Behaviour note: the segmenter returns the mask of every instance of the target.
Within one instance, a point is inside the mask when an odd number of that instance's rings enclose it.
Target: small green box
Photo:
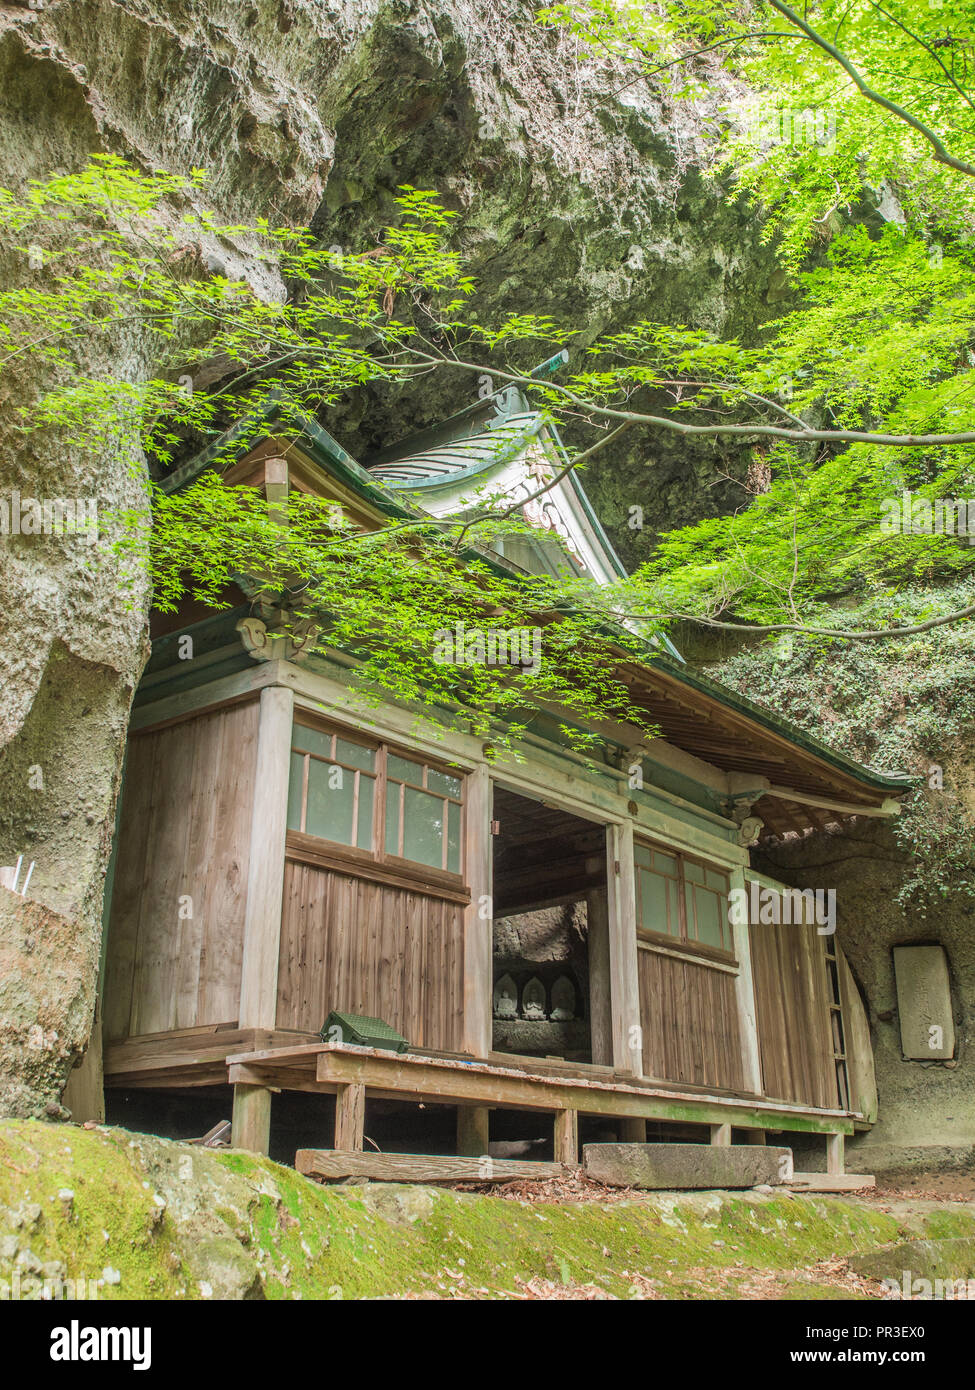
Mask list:
[[[381,1049],[402,1053],[408,1049],[409,1043],[380,1018],[355,1015],[332,1010],[325,1021],[320,1034],[322,1041]]]

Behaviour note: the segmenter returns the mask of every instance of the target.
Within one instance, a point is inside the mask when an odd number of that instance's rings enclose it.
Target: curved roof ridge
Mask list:
[[[374,465],[368,470],[370,475],[393,487],[437,486],[448,480],[479,473],[508,461],[523,448],[541,429],[542,417],[539,412],[530,411],[510,415],[491,427],[478,433],[451,440],[395,460]]]

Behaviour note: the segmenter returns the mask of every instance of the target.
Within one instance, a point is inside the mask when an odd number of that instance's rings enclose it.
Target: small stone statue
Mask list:
[[[517,1017],[517,988],[514,981],[510,975],[504,974],[496,983],[493,994],[493,1009],[494,1017],[500,1019],[513,1019]]]
[[[524,987],[523,996],[523,1017],[527,1020],[544,1020],[546,1016],[546,998],[544,984],[536,977],[532,977]]]
[[[556,980],[552,989],[552,1002],[553,1006],[551,1016],[552,1020],[557,1022],[572,1021],[575,1017],[575,990],[572,982],[567,976],[563,975]]]

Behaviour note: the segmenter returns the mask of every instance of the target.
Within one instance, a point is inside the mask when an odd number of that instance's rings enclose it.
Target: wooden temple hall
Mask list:
[[[753,906],[773,884],[750,869],[750,847],[865,815],[893,814],[905,785],[856,765],[690,670],[666,642],[623,668],[630,691],[661,732],[649,742],[636,727],[600,722],[601,752],[586,757],[565,746],[559,711],[541,709],[514,757],[490,758],[483,742],[394,703],[364,702],[353,692],[344,655],[273,635],[273,602],[242,584],[231,610],[155,615],[152,657],[135,700],[109,893],[100,1010],[108,1118],[188,1139],[232,1115],[233,1142],[324,1176],[496,1176],[576,1163],[581,1139],[789,1143],[821,1135],[830,1173],[842,1174],[844,1138],[876,1119],[877,1099],[868,1027],[857,985],[830,928],[806,905],[789,923],[763,922]],[[279,499],[293,488],[329,497],[365,529],[419,510],[460,514],[478,488],[523,498],[534,537],[496,543],[493,561],[514,574],[564,567],[608,582],[621,567],[573,473],[537,500],[530,496],[564,459],[558,435],[512,390],[360,465],[313,422],[297,440],[268,433],[226,475]],[[535,1161],[487,1161],[490,1146],[506,1141]],[[177,489],[209,466],[205,454],[171,477]]]

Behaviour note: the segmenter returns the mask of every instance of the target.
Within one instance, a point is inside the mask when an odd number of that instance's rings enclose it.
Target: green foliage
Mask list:
[[[970,621],[881,644],[849,644],[791,633],[738,653],[721,663],[716,672],[724,682],[778,711],[825,742],[878,769],[916,776],[917,786],[893,824],[895,837],[904,854],[905,875],[896,899],[917,918],[936,913],[948,898],[975,903],[975,836],[971,827],[974,788],[963,780],[975,717],[975,691],[971,679],[975,623]],[[975,597],[971,582],[955,582],[936,589],[912,585],[888,600],[887,618],[905,624],[958,610]],[[843,612],[843,622],[859,628],[875,626],[880,616],[877,600]]]
[[[624,688],[607,684],[607,623],[623,647],[630,641],[618,619],[640,617],[645,636],[677,615],[731,613],[744,620],[797,619],[837,591],[866,588],[880,595],[914,575],[967,572],[972,552],[946,537],[888,536],[881,530],[881,503],[904,488],[935,497],[950,483],[957,496],[971,486],[971,445],[900,450],[860,443],[841,454],[774,442],[757,447],[752,506],[664,538],[658,554],[635,578],[599,592],[582,582],[512,581],[484,563],[461,559],[462,547],[524,526],[488,497],[475,517],[398,524],[371,538],[353,534],[294,498],[286,527],[246,490],[227,490],[213,477],[174,497],[155,486],[190,442],[209,441],[218,473],[263,434],[272,407],[276,435],[296,435],[309,415],[365,385],[396,385],[435,371],[518,381],[551,421],[589,424],[593,449],[606,442],[609,424],[632,421],[651,430],[693,414],[707,429],[748,431],[761,421],[792,428],[813,416],[844,430],[868,417],[900,432],[951,432],[974,426],[968,363],[975,305],[962,256],[929,256],[919,238],[890,231],[876,240],[856,228],[834,243],[828,262],[804,276],[805,307],[777,324],[762,347],[748,349],[689,328],[640,322],[594,340],[565,379],[526,382],[525,367],[574,341],[575,331],[543,316],[520,312],[488,325],[469,312],[474,283],[449,241],[453,215],[428,191],[401,189],[397,221],[358,252],[325,250],[302,228],[222,225],[205,206],[205,176],[142,175],[114,157],[100,157],[79,175],[55,177],[0,199],[0,234],[23,255],[24,281],[0,294],[1,373],[29,364],[43,385],[14,422],[23,434],[55,428],[61,443],[93,455],[123,449],[139,472],[149,456],[154,517],[124,517],[120,543],[140,547],[164,607],[189,591],[212,603],[237,573],[259,574],[263,587],[332,615],[333,640],[354,653],[378,689],[510,715],[528,695],[595,712],[627,704]],[[472,624],[493,608],[497,627],[535,626],[533,614],[559,612],[545,627],[545,674],[434,670],[424,653],[444,617]],[[222,363],[213,389],[194,389],[192,368]],[[648,391],[673,398],[658,416],[645,414]],[[129,365],[123,378],[110,365],[121,356]]]
[[[809,450],[778,442],[758,452],[764,469],[755,471],[756,491],[751,497],[743,487],[741,511],[666,535],[641,575],[655,610],[704,615],[732,610],[737,617],[762,622],[801,618],[811,625],[836,626],[819,605],[840,593],[869,591],[884,601],[900,583],[972,571],[973,553],[966,541],[950,535],[903,534],[889,530],[884,501],[900,498],[905,488],[920,498],[967,498],[975,495],[975,446],[963,445],[902,449],[859,443],[842,452]],[[869,424],[897,434],[961,430],[975,426],[975,377],[968,362],[975,335],[975,289],[969,269],[954,257],[931,258],[922,241],[890,227],[876,240],[856,227],[835,242],[825,264],[801,276],[805,306],[773,325],[767,346],[739,357],[739,380],[754,392],[780,392],[791,411],[839,428]]]
[[[540,22],[568,27],[592,53],[625,60],[672,96],[691,98],[722,93],[718,123],[728,142],[718,168],[734,169],[739,193],[760,199],[768,217],[766,235],[779,235],[786,262],[796,270],[815,241],[829,236],[834,213],[857,207],[865,187],[898,186],[916,223],[934,217],[949,237],[975,232],[967,175],[934,160],[932,142],[900,115],[867,98],[841,63],[846,62],[877,93],[926,128],[959,161],[975,160],[975,100],[973,96],[975,7],[970,0],[819,0],[799,8],[758,0],[667,0],[652,6],[608,0],[571,0],[543,9]],[[803,23],[839,53],[837,57],[812,40]]]
[[[437,339],[458,331],[472,283],[444,239],[452,217],[431,194],[405,187],[397,200],[401,220],[362,253],[345,255],[320,248],[307,232],[261,224],[251,227],[221,225],[199,202],[205,179],[139,174],[116,158],[102,156],[80,175],[37,182],[21,200],[6,191],[0,202],[0,229],[25,258],[25,283],[0,294],[4,370],[27,361],[44,376],[39,397],[14,420],[22,435],[56,427],[61,442],[92,455],[122,447],[139,473],[149,455],[151,511],[127,511],[110,519],[113,548],[151,573],[158,608],[174,610],[185,593],[218,608],[239,576],[282,603],[283,626],[315,622],[328,645],[352,656],[363,688],[455,712],[465,727],[499,743],[524,731],[534,699],[598,718],[614,710],[643,723],[613,672],[609,643],[637,654],[644,645],[619,625],[612,603],[590,584],[516,578],[490,561],[493,536],[528,528],[516,517],[478,519],[478,553],[463,547],[463,523],[406,518],[369,535],[348,524],[332,504],[293,492],[283,512],[251,488],[227,487],[218,474],[265,432],[270,410],[276,437],[298,434],[309,414],[365,383],[395,382],[431,369],[411,314]],[[447,664],[436,661],[437,634],[457,622],[479,629],[541,628],[542,660],[529,667]],[[137,328],[143,359],[158,369],[126,380],[88,370],[91,342],[115,347]],[[177,449],[189,438],[211,438],[214,468],[189,488],[169,494],[160,485]],[[553,325],[515,316],[495,332],[466,329],[482,346],[533,342]],[[187,368],[200,359],[229,363],[231,388],[194,391]],[[213,268],[247,246],[250,279]],[[259,292],[252,282],[263,269],[269,284],[286,283],[287,293]],[[237,427],[220,435],[228,417]]]
[[[952,434],[975,424],[975,284],[972,277],[975,189],[971,175],[938,159],[939,150],[964,164],[975,160],[975,4],[943,6],[924,0],[819,0],[797,12],[775,0],[684,0],[652,6],[581,0],[543,10],[541,22],[567,26],[593,54],[628,63],[651,84],[697,103],[704,119],[718,92],[725,140],[714,171],[734,176],[734,196],[752,199],[800,292],[796,308],[774,325],[761,346],[750,351],[719,343],[726,356],[683,360],[671,342],[664,372],[647,373],[648,352],[629,371],[629,382],[660,385],[668,374],[704,382],[679,400],[710,419],[751,408],[752,417],[822,429],[868,430],[898,435]],[[973,554],[965,544],[942,536],[885,534],[883,504],[906,489],[926,498],[968,498],[975,484],[971,444],[896,449],[874,444],[799,446],[759,443],[735,513],[668,534],[630,592],[642,589],[645,611],[842,627],[823,603],[843,593],[871,594],[889,614],[898,585],[970,571]],[[624,377],[610,375],[585,383],[607,397]],[[895,109],[877,103],[853,79],[854,72]],[[881,196],[891,224],[867,215]]]
[[[613,674],[611,647],[639,655],[644,642],[619,628],[608,599],[587,580],[569,586],[547,577],[515,578],[495,565],[483,542],[492,538],[488,527],[477,550],[459,550],[437,525],[424,518],[407,519],[368,533],[351,526],[332,502],[292,492],[283,512],[252,489],[226,487],[216,474],[209,473],[174,495],[157,495],[153,529],[147,534],[137,513],[128,515],[123,550],[142,540],[155,581],[155,603],[164,610],[174,610],[185,591],[214,608],[226,606],[226,588],[244,574],[267,595],[280,597],[292,632],[306,621],[321,629],[321,643],[345,653],[356,662],[350,677],[366,696],[386,695],[430,707],[498,745],[522,734],[535,718],[531,705],[539,699],[596,719],[617,712],[645,726],[645,716],[631,706],[625,689]],[[439,634],[459,623],[469,630],[540,629],[541,659],[533,666],[454,665],[437,659]],[[510,535],[515,526],[508,522],[496,529]],[[574,741],[582,747],[587,735],[577,730]]]
[[[392,316],[393,305],[404,292],[417,304],[439,295],[444,332],[472,287],[443,241],[451,216],[431,194],[405,187],[397,200],[402,222],[387,229],[383,244],[351,257],[319,247],[307,231],[259,222],[252,226],[221,224],[201,201],[206,177],[198,170],[191,179],[140,173],[115,156],[96,156],[82,173],[35,182],[21,200],[0,189],[0,233],[25,260],[25,283],[0,294],[1,369],[28,356],[34,369],[48,368],[49,382],[38,403],[22,410],[18,427],[25,432],[57,424],[68,444],[90,450],[110,446],[122,423],[136,433],[132,452],[166,466],[186,432],[213,433],[229,407],[256,420],[275,398],[282,417],[330,404],[367,381],[395,381],[410,373],[399,355],[414,328]],[[127,380],[89,370],[92,344],[118,347],[135,328],[145,371]],[[193,391],[190,364],[220,358],[233,378],[232,391]]]

